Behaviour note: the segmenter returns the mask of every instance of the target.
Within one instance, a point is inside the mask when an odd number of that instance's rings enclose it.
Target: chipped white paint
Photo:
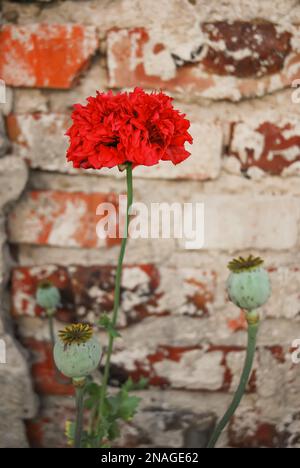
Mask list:
[[[148,285],[150,279],[146,272],[141,268],[139,267],[131,267],[133,268],[128,268],[124,269],[122,276],[122,285],[126,288],[133,290],[137,287],[141,287],[143,285]]]
[[[24,314],[24,310],[26,310],[26,316],[30,316],[33,317],[35,316],[35,312],[36,304],[31,292],[20,291],[15,295],[14,300],[14,306],[16,311],[22,311]],[[24,307],[25,303],[27,305]]]
[[[142,362],[145,370],[149,369],[149,363],[147,366],[146,356],[147,358],[147,350],[145,347],[141,347],[137,346],[133,351],[133,349],[129,350],[125,349],[119,352],[117,349],[112,358],[112,362],[116,365],[122,366],[129,371],[135,371],[137,362]]]
[[[58,245],[63,245],[78,246],[78,239],[74,238],[77,232],[82,229],[82,216],[86,213],[88,209],[85,201],[81,200],[74,201],[76,202],[67,201],[66,205],[63,211],[64,212],[57,216],[54,215],[54,219],[49,218],[48,221],[52,222],[52,226],[50,234],[48,238],[49,244]]]
[[[65,134],[69,121],[68,115],[64,114],[41,113],[37,115],[27,114],[16,114],[16,122],[20,132],[14,147],[17,154],[30,162],[30,166],[34,168],[41,168],[52,171],[57,170],[61,172],[71,171],[71,165],[66,162],[66,152],[68,145],[68,140]]]
[[[167,378],[173,388],[199,389],[206,390],[217,390],[222,387],[224,375],[224,368],[221,363],[223,356],[221,352],[216,352],[204,353],[200,349],[184,352],[178,363],[167,359],[156,363],[153,366],[158,376]]]
[[[232,152],[238,152],[239,157],[243,163],[246,163],[248,158],[248,150],[253,151],[253,155],[255,160],[259,160],[262,154],[264,147],[264,136],[260,133],[256,131],[257,123],[255,128],[251,128],[247,123],[239,123],[235,125],[234,130],[233,136],[230,147]]]

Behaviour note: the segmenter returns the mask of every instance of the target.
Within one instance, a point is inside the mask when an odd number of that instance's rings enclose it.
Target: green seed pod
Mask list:
[[[58,288],[53,285],[50,281],[44,281],[39,284],[36,293],[36,300],[38,305],[48,311],[52,310],[53,311],[59,306],[61,299],[60,292]]]
[[[230,300],[239,307],[248,311],[251,311],[264,305],[267,301],[271,292],[271,288],[268,273],[262,266],[263,262],[262,258],[250,256],[245,259],[241,257],[230,262],[228,268],[232,271],[227,281],[227,289]]]
[[[68,326],[59,332],[59,337],[54,347],[54,360],[57,367],[65,376],[75,379],[84,378],[97,368],[99,364],[102,352],[100,344],[93,335],[93,330],[88,324],[75,324]]]

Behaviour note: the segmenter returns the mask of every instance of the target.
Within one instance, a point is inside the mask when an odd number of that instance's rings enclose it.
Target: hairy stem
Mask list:
[[[114,304],[112,318],[112,326],[115,327],[117,323],[118,315],[120,304],[121,280],[123,262],[127,243],[129,223],[129,214],[133,199],[132,171],[132,167],[131,163],[126,163],[127,189],[127,202],[125,226],[125,231],[122,240],[116,273],[114,297]],[[113,334],[109,334],[109,339],[106,360],[100,393],[99,414],[99,424],[101,424],[101,420],[103,413],[108,382],[110,365],[111,357],[113,350],[114,338]]]
[[[208,448],[214,448],[223,430],[233,415],[238,407],[245,392],[246,387],[249,380],[250,375],[253,363],[256,345],[256,340],[258,328],[258,323],[249,323],[248,328],[248,341],[246,357],[242,374],[240,382],[233,399],[228,409],[223,417],[217,425],[211,438],[208,444]]]
[[[54,315],[53,310],[48,310],[50,311],[47,311],[48,320],[49,328],[49,333],[51,342],[53,347],[55,346],[55,341],[54,324]]]
[[[76,410],[75,434],[75,440],[74,447],[77,448],[81,448],[82,435],[83,429],[83,416],[84,390],[85,388],[84,384],[78,385],[74,382],[75,388]]]

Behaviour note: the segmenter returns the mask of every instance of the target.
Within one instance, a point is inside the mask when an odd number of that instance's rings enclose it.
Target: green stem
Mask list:
[[[75,390],[76,408],[76,412],[75,433],[75,445],[74,443],[75,448],[81,448],[81,443],[83,427],[83,417],[84,389],[84,385],[76,385],[76,382],[75,384]]]
[[[208,448],[214,448],[217,441],[223,430],[231,418],[234,414],[245,392],[246,387],[249,380],[250,375],[253,363],[256,345],[256,340],[258,328],[258,323],[248,324],[248,341],[246,357],[244,366],[240,382],[233,399],[228,409],[225,414],[216,427],[212,436],[208,444]]]
[[[53,320],[54,314],[52,310],[50,310],[48,311],[47,312],[49,326],[49,330],[50,338],[53,348],[55,345],[55,340],[54,323],[54,318]]]
[[[114,304],[112,318],[112,326],[115,327],[117,323],[118,314],[120,303],[121,279],[123,262],[127,243],[129,223],[129,214],[133,199],[132,171],[132,167],[131,163],[127,163],[126,167],[127,185],[127,204],[125,226],[125,231],[122,239],[116,274],[114,297]],[[99,414],[99,424],[101,424],[101,418],[103,414],[104,407],[109,375],[110,364],[114,341],[114,337],[113,334],[109,334],[109,339],[106,360],[100,393]]]

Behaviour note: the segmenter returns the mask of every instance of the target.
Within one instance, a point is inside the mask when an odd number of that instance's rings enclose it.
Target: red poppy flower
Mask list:
[[[66,133],[70,139],[70,144],[67,154],[68,161],[72,161],[74,167],[99,169],[103,167],[109,168],[128,162],[132,162],[134,166],[141,165],[150,166],[156,164],[161,160],[171,160],[175,165],[186,159],[190,154],[184,147],[185,142],[192,143],[192,138],[188,131],[190,124],[183,114],[173,108],[172,99],[161,92],[148,94],[138,87],[132,93],[121,93],[114,95],[111,91],[107,93],[97,93],[96,97],[88,97],[86,106],[76,104],[72,114],[73,124]]]

